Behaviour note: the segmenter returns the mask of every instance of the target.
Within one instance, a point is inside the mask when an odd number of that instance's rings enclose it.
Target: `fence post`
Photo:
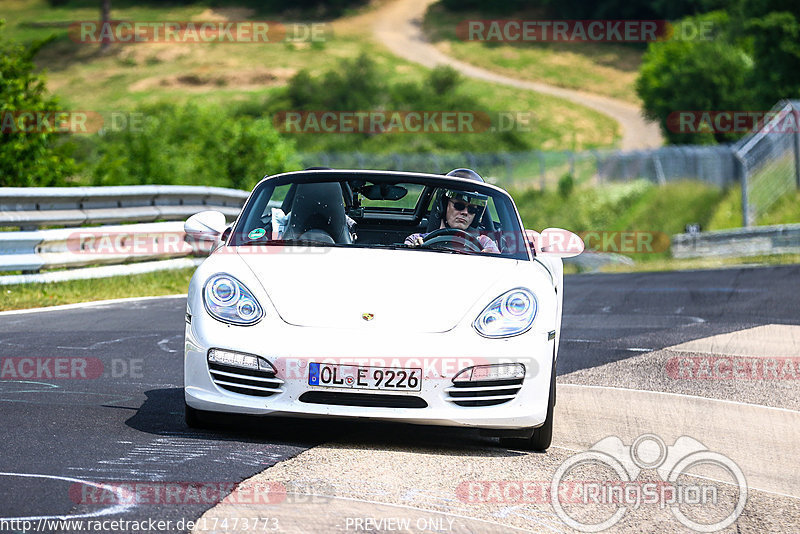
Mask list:
[[[742,216],[743,226],[747,228],[751,226],[752,223],[749,206],[748,175],[747,166],[743,157],[736,151],[735,155],[740,167],[740,182],[742,190]]]
[[[654,151],[653,158],[656,175],[656,180],[658,185],[662,186],[666,184],[666,179],[658,152],[659,151]]]
[[[794,153],[795,169],[796,189],[800,191],[800,131],[795,127],[794,138]],[[800,110],[796,110],[793,107],[791,112],[795,113],[795,117],[794,124],[797,125],[798,123],[798,118],[800,118]]]

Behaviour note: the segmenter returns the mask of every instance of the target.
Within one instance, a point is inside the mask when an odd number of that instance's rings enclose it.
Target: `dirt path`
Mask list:
[[[633,104],[611,98],[585,92],[558,87],[541,83],[514,79],[459,61],[444,54],[426,40],[421,29],[421,21],[429,5],[437,0],[396,0],[381,7],[374,15],[373,31],[377,39],[386,46],[395,54],[405,59],[430,68],[440,65],[449,65],[468,77],[538,92],[565,99],[603,113],[618,121],[622,130],[621,149],[632,150],[661,146],[663,141],[658,125],[643,118],[639,108]]]

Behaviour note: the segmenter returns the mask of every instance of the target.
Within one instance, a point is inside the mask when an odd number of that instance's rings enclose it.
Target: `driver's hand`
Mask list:
[[[414,242],[413,246],[420,246],[422,245],[424,240],[423,239],[421,236],[417,236],[416,240]]]

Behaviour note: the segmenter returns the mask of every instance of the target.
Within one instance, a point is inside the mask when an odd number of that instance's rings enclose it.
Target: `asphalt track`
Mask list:
[[[407,425],[335,424],[325,422],[273,421],[268,428],[258,428],[258,421],[240,420],[239,427],[199,433],[186,428],[182,420],[182,338],[184,300],[180,298],[151,299],[37,313],[0,314],[0,518],[104,515],[104,519],[196,519],[214,502],[175,505],[165,501],[116,508],[107,502],[91,501],[99,494],[87,491],[87,483],[209,482],[220,485],[237,483],[324,441],[367,435],[373,447],[454,445],[493,447],[492,438],[479,437],[473,430],[427,429],[409,433]],[[663,348],[769,324],[800,325],[796,289],[800,286],[800,266],[686,272],[567,276],[558,381],[586,386],[616,386],[604,389],[609,406],[634,401],[629,419],[649,422],[648,431],[662,432],[667,440],[688,428],[689,435],[716,443],[715,434],[736,434],[725,414],[713,414],[721,424],[705,426],[696,420],[710,412],[702,404],[704,398],[740,401],[742,396],[755,395],[759,401],[746,408],[731,402],[728,415],[735,414],[748,424],[763,423],[760,433],[769,432],[759,405],[781,408],[786,398],[797,399],[797,384],[741,382],[731,387],[730,381],[652,381],[652,366]],[[576,385],[559,385],[559,410],[568,410],[559,418],[554,443],[563,448],[586,449],[596,437],[614,434],[617,429],[604,427],[604,406],[580,406],[580,396],[592,389]],[[742,469],[756,481],[755,488],[798,497],[792,484],[799,462],[790,455],[778,468],[778,459],[750,462],[745,457]],[[54,359],[32,377],[20,358],[79,358],[88,363],[88,378],[48,377],[57,374]],[[698,407],[694,413],[659,418],[667,402],[653,399],[652,391],[682,390]],[[597,425],[573,429],[569,421],[585,421],[596,410]],[[779,412],[792,419],[797,412],[789,410]],[[763,465],[769,460],[776,468],[771,471]]]

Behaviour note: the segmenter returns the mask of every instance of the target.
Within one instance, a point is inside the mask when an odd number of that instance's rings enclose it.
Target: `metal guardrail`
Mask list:
[[[719,257],[745,257],[749,256],[800,253],[800,224],[789,224],[716,231],[691,234],[679,234],[672,237],[672,253],[675,258]]]
[[[84,187],[74,188],[0,188],[0,226],[21,227],[22,231],[0,232],[0,272],[17,271],[32,273],[45,269],[73,268],[100,265],[114,265],[172,259],[207,254],[211,248],[208,243],[186,242],[182,220],[198,212],[211,209],[221,211],[230,220],[236,218],[249,194],[245,191],[203,186],[155,186]],[[135,223],[89,227],[79,225],[116,223],[120,222]],[[43,226],[68,226],[56,229],[35,229]],[[86,277],[76,272],[71,278]],[[71,279],[63,273],[58,279]],[[36,275],[26,274],[32,280]],[[173,263],[164,262],[165,268]],[[157,220],[168,222],[149,222]]]
[[[215,187],[150,185],[152,186],[127,186],[56,188],[0,188],[0,226],[30,230],[44,226],[75,226],[105,224],[184,220],[195,213],[209,209],[216,209],[230,218],[236,218],[249,192]]]

